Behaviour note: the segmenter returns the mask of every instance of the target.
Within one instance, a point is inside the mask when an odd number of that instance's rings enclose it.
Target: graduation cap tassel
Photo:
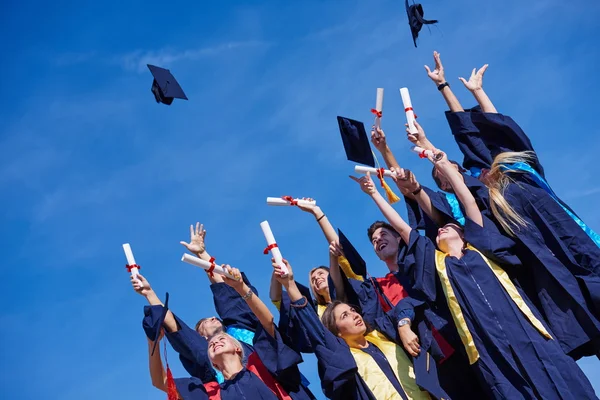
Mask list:
[[[393,204],[399,201],[400,199],[392,190],[387,184],[384,179],[384,173],[385,169],[381,167],[375,153],[371,150],[373,156],[378,168],[377,167],[378,172],[377,175],[379,179],[382,188],[384,189],[389,203]]]
[[[394,204],[400,200],[399,196],[396,195],[385,181],[383,177],[383,173],[384,169],[380,168],[379,170],[378,168],[378,177],[380,181],[381,187],[385,190],[388,201],[390,204]]]

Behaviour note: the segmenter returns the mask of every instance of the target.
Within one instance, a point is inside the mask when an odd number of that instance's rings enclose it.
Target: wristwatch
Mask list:
[[[399,328],[405,325],[410,325],[411,323],[410,319],[406,318],[404,318],[399,321],[397,327],[398,325],[398,329]]]

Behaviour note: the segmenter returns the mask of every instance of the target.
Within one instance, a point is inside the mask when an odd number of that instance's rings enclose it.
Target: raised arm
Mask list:
[[[131,279],[132,285],[135,291],[139,294],[145,297],[150,305],[158,305],[163,306],[163,304],[151,287],[150,283],[140,274],[138,274],[136,279],[132,277]],[[175,332],[179,329],[176,322],[174,317],[170,310],[168,310],[163,325],[168,332]]]
[[[396,211],[377,190],[369,172],[365,176],[358,178],[351,176],[349,177],[359,184],[361,190],[371,197],[385,217],[388,221],[400,235],[404,242],[408,243],[409,238],[412,228],[402,218]]]
[[[380,153],[384,159],[385,164],[389,168],[399,168],[399,165],[394,155],[388,145],[387,142],[386,136],[383,130],[374,126],[373,125],[371,132],[371,141],[374,146]]]
[[[273,337],[275,333],[274,317],[267,307],[262,301],[243,280],[239,270],[228,265],[224,265],[225,270],[234,277],[238,277],[240,280],[235,280],[224,276],[223,279],[225,283],[233,288],[244,299],[267,333]]]
[[[451,112],[463,112],[464,110],[462,106],[454,94],[445,78],[444,68],[442,64],[440,54],[435,50],[433,54],[435,64],[435,68],[432,72],[427,65],[424,66],[427,72],[428,76],[433,82],[442,95],[448,106]]]
[[[338,239],[337,233],[328,219],[327,215],[322,211],[320,207],[316,206],[310,206],[302,205],[298,204],[298,208],[305,212],[309,213],[314,216],[322,231],[328,243]]]
[[[270,283],[270,287],[269,294],[271,302],[278,308],[281,303],[282,297],[282,291],[283,293],[282,285],[276,280],[274,275],[272,274]]]
[[[483,76],[488,67],[488,64],[486,64],[478,70],[474,68],[470,77],[468,81],[461,77],[459,78],[465,86],[473,95],[484,113],[498,113],[495,107],[483,89]]]
[[[441,154],[442,156],[439,160],[435,160],[435,157],[430,157],[431,160],[440,173],[444,174],[450,183],[458,199],[463,206],[467,217],[480,226],[483,226],[483,218],[476,201],[472,194],[466,185],[462,176],[452,165],[448,160],[446,154],[440,151],[435,155]]]
[[[151,378],[152,385],[156,388],[166,393],[167,393],[167,374],[165,369],[162,363],[160,351],[154,351],[153,355],[154,342],[148,338],[149,369]],[[161,341],[163,334],[162,331],[158,340]]]
[[[205,241],[206,231],[201,223],[197,222],[195,226],[190,224],[190,242],[181,241],[180,243],[191,253],[206,261],[211,261],[211,256],[206,250]],[[206,273],[211,283],[219,283],[223,282],[221,275],[217,274],[211,274]]]

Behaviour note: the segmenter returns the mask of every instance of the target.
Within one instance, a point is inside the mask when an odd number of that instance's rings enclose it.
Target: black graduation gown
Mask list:
[[[335,400],[377,400],[358,372],[356,362],[348,346],[343,339],[337,337],[327,330],[322,324],[313,308],[307,305],[305,298],[292,303],[290,316],[298,326],[302,326],[309,336],[318,362],[319,375],[321,379],[321,384],[324,394],[329,398]],[[430,379],[436,377],[437,373],[433,361],[429,366],[429,371],[426,370],[427,356],[423,351],[419,357],[419,361],[415,360],[413,365],[418,386],[426,385],[430,394],[436,398],[448,398],[437,383],[437,379]],[[387,316],[378,320],[376,326],[383,329],[382,333],[393,341],[399,342],[395,326]],[[428,375],[419,381],[418,370],[426,371]],[[382,369],[387,377],[394,373]],[[403,392],[399,394],[400,398],[406,399],[406,394]],[[390,381],[396,378],[390,376]]]
[[[447,275],[479,355],[473,366],[495,399],[596,399],[590,383],[573,359],[564,354],[558,342],[553,339],[546,339],[521,312],[479,253],[467,249],[461,259],[445,256]],[[405,259],[406,266],[415,280],[414,289],[419,291],[431,301],[435,301],[439,296],[446,297],[440,289],[440,280],[436,267],[436,247],[430,239],[413,230],[411,234],[408,253]],[[521,290],[517,287],[522,298],[537,318],[542,318]],[[519,265],[502,264],[506,268],[514,268]]]

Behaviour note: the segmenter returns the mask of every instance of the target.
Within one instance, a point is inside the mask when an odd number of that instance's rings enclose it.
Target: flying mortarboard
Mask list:
[[[436,20],[426,20],[423,18],[424,14],[423,8],[421,4],[415,4],[413,0],[413,4],[409,6],[409,0],[405,0],[405,4],[409,23],[415,47],[417,47],[416,40],[421,29],[424,24],[426,25],[433,24],[439,22]]]
[[[338,116],[337,120],[345,151],[348,160],[352,161],[375,168],[376,166],[376,159],[371,149],[364,125],[362,122]],[[400,199],[393,192],[385,182],[381,173],[379,173],[378,177],[382,186],[386,192],[389,203],[395,203]]]
[[[157,103],[162,103],[168,105],[172,103],[174,98],[188,100],[181,87],[169,70],[148,64],[147,65],[154,78],[151,90],[155,97]]]
[[[375,167],[375,161],[371,149],[364,125],[362,122],[338,116],[337,119],[346,155],[348,160],[373,167]]]

